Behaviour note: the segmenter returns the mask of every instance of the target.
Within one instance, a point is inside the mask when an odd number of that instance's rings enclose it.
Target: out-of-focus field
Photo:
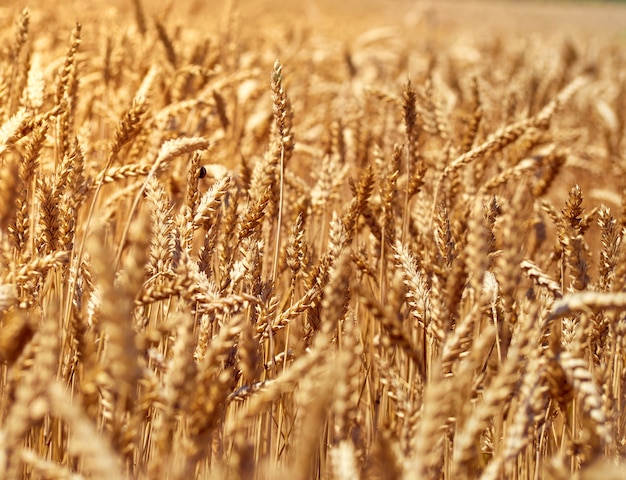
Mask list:
[[[336,38],[350,39],[367,29],[385,26],[409,29],[415,36],[441,29],[452,35],[469,30],[490,35],[497,33],[513,33],[517,35],[549,34],[553,33],[599,37],[612,36],[617,38],[626,36],[626,5],[619,2],[598,2],[469,0],[465,1],[449,0],[351,0],[343,3],[326,0],[305,1],[255,0],[242,0],[237,3],[240,7],[240,18],[247,29],[269,28],[273,25],[313,28],[320,33],[326,33]],[[33,17],[38,25],[48,24],[71,26],[75,20],[104,24],[114,18],[128,17],[129,3],[121,0],[107,1],[95,0],[77,1],[59,0],[52,9],[43,1],[39,9],[37,3],[18,0],[0,5],[4,25],[10,24],[13,12],[26,6],[33,8]],[[186,27],[210,30],[218,26],[224,6],[218,2],[206,2],[199,0],[185,0],[177,3],[155,0],[144,5],[147,16],[161,15],[166,11],[173,20],[182,22]]]

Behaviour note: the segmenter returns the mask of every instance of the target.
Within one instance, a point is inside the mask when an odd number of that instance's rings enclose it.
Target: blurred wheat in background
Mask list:
[[[564,36],[547,28],[542,37],[445,31],[428,7],[418,7],[405,22],[386,28],[365,27],[358,18],[336,37],[325,23],[282,23],[279,8],[251,23],[246,3],[228,2],[219,15],[137,1],[116,9],[94,1],[82,17],[48,4],[2,8],[0,72],[0,466],[1,478],[93,479],[448,479],[625,478],[626,428],[626,278],[625,43],[619,36]]]

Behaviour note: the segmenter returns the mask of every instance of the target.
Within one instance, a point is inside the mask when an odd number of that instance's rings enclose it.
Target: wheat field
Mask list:
[[[0,7],[0,478],[69,479],[561,479],[626,478],[626,248],[626,40],[618,29],[588,25],[573,34],[557,30],[553,15],[532,35],[523,35],[496,17],[497,32],[446,24],[434,4],[419,3],[391,24],[390,3],[364,0],[363,15],[338,4],[334,15],[314,5],[227,1],[224,5],[136,1],[118,2],[38,2]],[[626,10],[615,7],[613,19],[626,18]]]

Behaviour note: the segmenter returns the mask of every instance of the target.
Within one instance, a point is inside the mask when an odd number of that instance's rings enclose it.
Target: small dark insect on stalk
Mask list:
[[[203,178],[205,177],[207,172],[205,167],[203,165],[199,170],[198,176],[199,178]]]

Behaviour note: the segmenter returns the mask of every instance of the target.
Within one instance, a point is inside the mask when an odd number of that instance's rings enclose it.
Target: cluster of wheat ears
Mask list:
[[[5,29],[0,60],[0,389],[0,470],[2,478],[274,479],[589,478],[620,473],[619,459],[625,453],[626,267],[624,186],[625,54],[612,42],[581,46],[565,40],[543,43],[502,39],[437,49],[424,37],[415,49],[389,30],[369,31],[351,43],[336,44],[306,29],[243,32],[236,8],[226,9],[224,27],[208,33],[178,27],[163,16],[148,20],[135,0],[135,17],[91,35],[79,23],[70,31],[33,31],[30,11],[13,11],[16,21]]]

